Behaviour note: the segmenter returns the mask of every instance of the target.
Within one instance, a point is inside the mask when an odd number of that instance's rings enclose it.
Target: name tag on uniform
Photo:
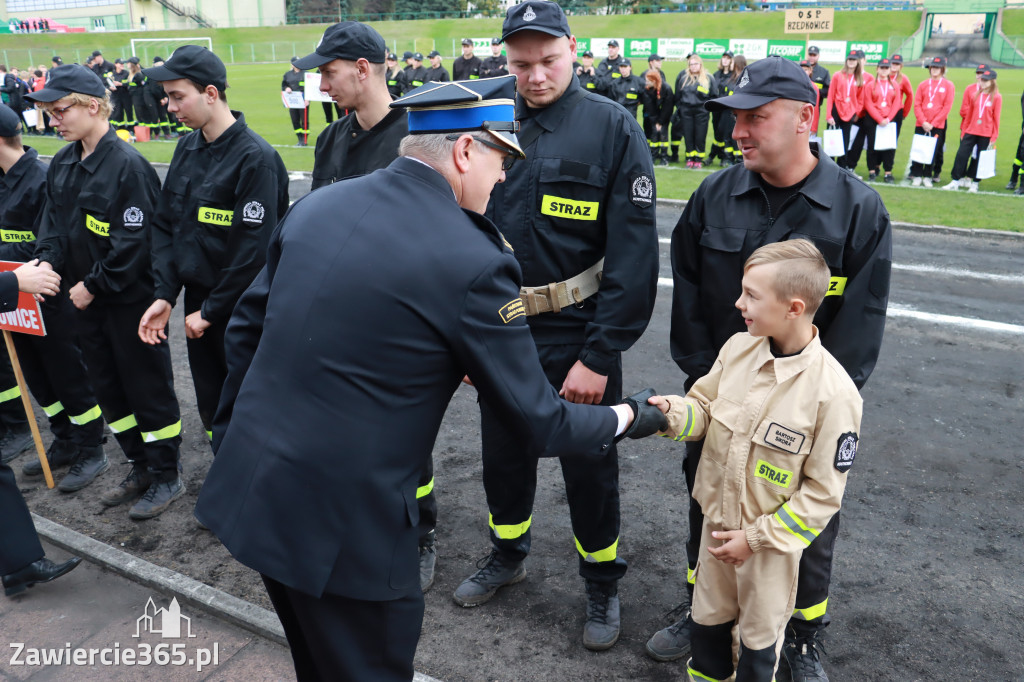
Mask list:
[[[223,210],[206,207],[200,207],[198,210],[198,221],[203,223],[221,226],[231,226],[233,218],[233,210]]]
[[[91,231],[100,236],[109,238],[109,223],[101,221],[86,213],[86,227]]]
[[[800,432],[790,429],[772,421],[763,439],[767,444],[793,454],[798,454],[806,436]]]
[[[576,220],[593,221],[597,220],[599,209],[599,202],[577,201],[550,195],[543,195],[542,200],[541,213],[545,215]]]

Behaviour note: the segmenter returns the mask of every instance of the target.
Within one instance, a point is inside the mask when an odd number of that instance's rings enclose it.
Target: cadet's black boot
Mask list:
[[[1015,167],[1012,173],[1011,172],[1011,177],[1005,188],[1007,190],[1012,191],[1016,190],[1017,186],[1018,176],[1017,170]]]
[[[182,496],[186,491],[184,483],[177,474],[173,480],[152,482],[140,500],[133,505],[129,511],[129,517],[136,520],[143,520],[153,518],[164,512],[172,502]]]
[[[87,486],[100,474],[109,468],[109,462],[101,445],[90,447],[80,447],[78,456],[72,464],[68,472],[57,486],[61,492],[72,492],[77,491]]]
[[[74,557],[60,564],[56,564],[44,557],[15,572],[2,577],[2,582],[6,596],[11,596],[24,591],[37,584],[49,582],[66,574],[80,564],[82,558]]]
[[[4,464],[16,458],[23,452],[31,448],[33,444],[33,439],[31,429],[26,425],[22,427],[9,428],[0,440],[0,459]]]
[[[78,446],[72,441],[67,439],[55,438],[45,453],[51,472],[54,468],[65,466],[73,462],[78,453]],[[23,473],[26,477],[37,477],[42,475],[42,464],[37,456],[26,462],[22,469]]]
[[[114,506],[137,499],[150,488],[151,480],[144,466],[132,463],[131,469],[125,478],[116,486],[108,490],[101,495],[101,502],[107,506]]]
[[[679,153],[678,146],[673,146],[671,152],[669,160],[672,163],[679,163]]]
[[[525,562],[508,559],[495,549],[489,554],[476,563],[479,570],[463,581],[453,594],[454,601],[462,607],[472,607],[485,603],[492,598],[499,588],[521,582],[526,576]]]
[[[583,643],[586,648],[593,651],[607,650],[617,642],[620,634],[620,603],[617,594],[617,581],[607,582],[598,582],[586,580],[587,603],[586,610],[587,618],[583,633]]]
[[[783,649],[783,660],[787,663],[791,673],[792,682],[828,682],[828,677],[821,664],[819,657],[819,652],[826,653],[819,638],[819,631],[815,631],[810,634],[797,634],[791,627],[787,627],[785,637]]]
[[[657,661],[666,662],[677,660],[690,655],[691,651],[690,639],[692,623],[690,604],[687,600],[667,613],[669,618],[679,616],[679,620],[668,627],[657,632],[647,641],[646,648],[648,656]]]
[[[436,556],[435,541],[435,531],[431,530],[428,535],[420,540],[419,545],[419,573],[421,589],[424,593],[432,587],[435,579]]]

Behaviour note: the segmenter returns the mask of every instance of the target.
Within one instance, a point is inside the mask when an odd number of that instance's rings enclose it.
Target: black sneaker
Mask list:
[[[617,581],[602,583],[586,580],[587,603],[586,610],[587,617],[583,633],[583,643],[586,648],[593,651],[600,651],[610,649],[617,641],[620,634],[620,602],[617,593]]]
[[[1017,184],[1016,180],[1010,180],[1005,187],[1005,189],[1009,191],[1013,191],[1017,188]]]
[[[664,662],[674,661],[690,655],[691,651],[690,636],[692,621],[691,611],[689,602],[684,602],[670,611],[666,615],[669,619],[679,617],[679,620],[668,627],[657,632],[647,641],[646,650],[648,656],[657,661]]]
[[[473,607],[489,601],[500,587],[516,584],[526,578],[525,562],[521,561],[511,561],[502,557],[498,551],[494,551],[477,562],[478,571],[462,582],[453,594],[454,601],[462,607]]]
[[[56,468],[66,466],[74,461],[78,453],[77,445],[72,441],[67,439],[55,438],[45,453],[51,471]],[[22,469],[24,475],[29,478],[43,476],[42,464],[37,456],[25,463]]]
[[[421,590],[424,593],[432,587],[435,579],[436,558],[435,539],[435,531],[432,530],[426,537],[421,539],[419,545],[419,575]]]
[[[109,462],[101,445],[87,448],[79,448],[79,454],[67,473],[57,486],[61,492],[72,492],[80,490],[90,484],[100,474],[109,469]]]
[[[783,659],[790,669],[792,682],[828,682],[828,677],[823,668],[819,659],[819,649],[822,654],[826,653],[817,632],[809,636],[796,637],[791,630],[787,630],[783,650]]]
[[[184,483],[179,476],[170,481],[151,483],[149,487],[138,502],[129,509],[129,517],[136,520],[143,520],[153,518],[164,512],[172,502],[182,496],[187,491]]]
[[[874,182],[877,178],[877,172],[872,170],[873,171],[869,171],[868,178],[868,182]]]
[[[895,184],[895,180],[893,175],[889,173],[885,174],[883,182],[887,184]]]
[[[22,429],[8,430],[0,439],[0,459],[3,463],[7,463],[18,457],[21,453],[33,447],[33,437],[30,428],[26,426]]]
[[[127,476],[116,486],[103,493],[100,498],[102,503],[107,506],[116,506],[139,498],[150,486],[151,480],[144,467],[133,463]]]

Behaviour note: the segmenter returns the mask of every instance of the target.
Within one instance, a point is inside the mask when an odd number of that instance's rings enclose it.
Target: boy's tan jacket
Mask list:
[[[840,507],[848,470],[856,453],[863,403],[853,382],[839,363],[822,347],[816,330],[812,342],[797,356],[774,358],[767,338],[738,333],[726,342],[709,374],[697,381],[685,398],[669,395],[668,429],[661,434],[679,441],[706,438],[692,494],[709,520],[729,530],[743,529],[754,553],[766,549],[782,552],[800,551],[810,544]]]

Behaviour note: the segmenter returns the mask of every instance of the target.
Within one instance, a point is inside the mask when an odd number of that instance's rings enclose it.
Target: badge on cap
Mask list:
[[[524,21],[532,21],[536,19],[537,15],[533,10],[532,6],[527,6],[527,7],[522,17]]]

